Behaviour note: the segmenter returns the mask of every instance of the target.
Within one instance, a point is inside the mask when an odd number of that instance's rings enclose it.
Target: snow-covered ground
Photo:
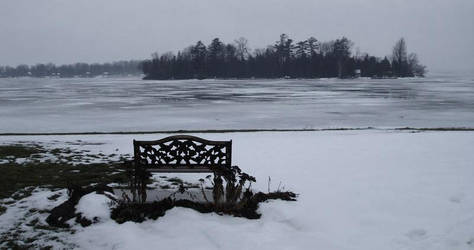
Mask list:
[[[100,222],[86,228],[74,226],[75,233],[58,232],[63,243],[49,240],[57,246],[73,244],[82,249],[260,249],[404,249],[474,249],[474,156],[473,152],[474,132],[435,132],[371,131],[341,131],[309,132],[194,134],[208,139],[233,140],[233,163],[258,179],[254,189],[267,191],[268,177],[271,176],[271,189],[276,189],[280,182],[287,189],[300,194],[296,202],[272,201],[262,204],[259,211],[264,215],[258,221],[213,214],[201,214],[193,210],[182,208],[174,208],[156,221],[150,220],[140,224],[129,222],[120,225],[109,219],[103,208],[106,199],[90,196],[80,204],[86,211],[90,200],[100,201],[97,211],[101,218]],[[132,153],[132,139],[158,139],[169,135],[159,134],[142,135],[37,136],[29,136],[27,140],[60,145],[79,140],[90,143],[89,149],[92,153],[109,152]],[[17,222],[33,207],[48,208],[65,199],[65,190],[55,191],[62,196],[55,201],[46,199],[55,192],[44,190],[36,190],[33,195],[8,206],[7,212],[0,217],[0,229],[3,233],[19,226],[26,231],[24,235],[35,232],[24,223],[18,226]],[[1,141],[5,143],[24,141],[26,137],[0,137]],[[30,211],[29,218],[39,218],[39,223],[44,223],[45,214]],[[186,179],[195,180],[201,177],[190,174],[182,174]],[[80,144],[68,143],[72,147],[82,148]]]
[[[153,131],[187,129],[205,129],[292,128],[365,127],[458,127],[463,126],[474,127],[474,78],[470,76],[433,76],[419,79],[355,79],[351,80],[329,79],[301,80],[226,80],[144,81],[137,78],[106,78],[68,79],[34,78],[0,79],[0,133],[43,132],[140,131]]]

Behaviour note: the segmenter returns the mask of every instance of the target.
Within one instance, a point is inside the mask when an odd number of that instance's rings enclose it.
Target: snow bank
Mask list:
[[[334,131],[328,132],[193,134],[212,140],[233,140],[233,163],[258,179],[254,189],[266,191],[268,176],[272,178],[271,189],[276,189],[280,182],[285,188],[300,194],[297,202],[272,201],[261,205],[262,218],[258,221],[213,214],[202,214],[186,208],[174,208],[155,221],[147,221],[140,224],[129,222],[119,225],[110,219],[84,228],[77,226],[75,234],[64,234],[63,238],[83,249],[147,249],[152,248],[175,249],[345,249],[355,250],[378,249],[474,249],[474,155],[472,151],[474,140],[474,132],[431,132],[413,133],[409,131]],[[132,153],[132,139],[151,140],[169,136],[164,134],[126,135],[28,137],[30,139],[61,143],[79,139],[90,142],[104,142],[90,153],[119,149],[120,153]],[[202,177],[192,174],[172,175],[168,177],[178,176],[185,180],[195,181]],[[7,137],[11,142],[22,137]]]
[[[254,221],[211,214],[200,214],[192,210],[175,208],[156,221],[149,221],[142,224],[128,223],[118,225],[112,221],[91,227],[74,235],[73,242],[86,248],[100,247],[120,249],[144,249],[154,245],[169,249],[186,249],[191,247],[202,249],[472,249],[474,237],[474,182],[473,155],[471,151],[474,144],[474,132],[438,132],[420,133],[398,132],[350,132],[299,133],[246,133],[197,135],[211,139],[233,139],[233,163],[258,178],[255,188],[266,191],[268,175],[272,177],[271,189],[276,189],[280,181],[284,187],[301,194],[297,202],[272,201],[261,206],[262,219]],[[167,135],[134,136],[140,139],[156,139]],[[122,145],[129,147],[130,139]],[[185,175],[191,179],[193,175]]]
[[[81,213],[82,217],[84,217],[92,221],[96,219],[100,221],[104,221],[110,219],[110,207],[112,200],[104,194],[98,194],[94,192],[82,197],[76,206],[76,212]]]

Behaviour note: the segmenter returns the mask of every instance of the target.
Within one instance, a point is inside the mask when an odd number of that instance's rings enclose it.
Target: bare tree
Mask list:
[[[408,56],[408,66],[410,73],[410,75],[423,77],[425,75],[426,71],[426,66],[420,64],[418,58],[417,54],[414,53],[410,53]]]
[[[337,60],[338,70],[338,77],[341,78],[343,77],[344,64],[350,56],[351,54],[351,49],[354,43],[345,37],[340,38],[342,39],[337,39],[334,43],[334,52],[333,52]]]
[[[250,53],[250,50],[248,46],[248,41],[245,37],[241,37],[235,40],[234,41],[236,49],[236,54],[239,59],[239,60],[243,61],[247,59]]]
[[[392,56],[392,64],[396,74],[400,76],[406,76],[407,74],[407,58],[408,60],[407,53],[407,47],[404,38],[400,38],[396,43],[393,49]]]
[[[320,53],[325,56],[333,52],[334,45],[334,41],[327,41],[329,42],[324,42],[320,44]]]

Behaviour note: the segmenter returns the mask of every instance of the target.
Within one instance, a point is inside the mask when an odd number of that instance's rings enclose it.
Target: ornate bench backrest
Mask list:
[[[232,141],[210,141],[198,137],[185,135],[177,135],[168,137],[154,141],[133,141],[134,147],[134,159],[136,167],[145,169],[149,171],[158,172],[212,172],[211,168],[218,167],[231,167]]]

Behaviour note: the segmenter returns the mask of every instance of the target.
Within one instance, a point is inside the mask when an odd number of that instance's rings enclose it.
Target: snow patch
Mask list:
[[[101,221],[105,221],[110,219],[110,212],[112,199],[103,194],[91,193],[86,195],[81,198],[76,206],[76,212],[81,213],[82,217],[84,217],[92,221],[97,219]]]
[[[152,248],[179,249],[349,249],[357,250],[374,249],[474,249],[474,175],[472,147],[474,143],[474,132],[434,132],[412,133],[400,131],[329,131],[319,132],[193,134],[211,140],[233,140],[233,163],[258,179],[252,187],[257,190],[267,191],[269,175],[272,180],[270,190],[276,189],[280,182],[288,189],[300,194],[297,202],[271,201],[260,205],[261,220],[253,220],[208,214],[202,214],[187,208],[173,208],[157,220],[149,220],[142,223],[127,222],[120,224],[108,219],[84,228],[76,223],[73,227],[75,234],[68,232],[54,234],[49,232],[39,238],[45,242],[53,235],[82,249],[148,249]],[[78,140],[101,144],[93,145],[90,154],[102,152],[133,153],[132,140],[155,140],[169,135],[165,134],[146,134],[142,135],[103,135],[33,136],[28,139],[50,143],[55,139],[57,144]],[[6,234],[15,229],[27,231],[22,235],[34,235],[34,229],[26,227],[23,218],[38,216],[41,226],[47,214],[25,215],[31,207],[44,207],[36,202],[46,202],[50,208],[65,200],[65,194],[56,201],[46,199],[55,192],[39,193],[7,207],[7,212],[0,217],[0,233]],[[92,211],[89,217],[99,216],[107,218],[109,214],[105,211],[106,197],[97,199],[90,195],[93,202],[103,203],[96,208],[83,205]],[[194,182],[203,176],[191,174],[174,175],[164,174],[163,184],[166,179],[176,176],[185,181]],[[21,137],[2,137],[6,141],[19,141]],[[79,149],[85,146],[72,145]]]

